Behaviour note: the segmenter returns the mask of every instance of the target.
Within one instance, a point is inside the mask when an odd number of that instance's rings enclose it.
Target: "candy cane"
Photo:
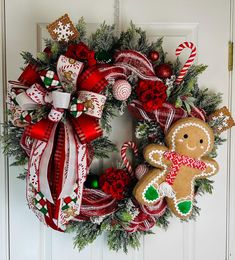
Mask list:
[[[191,42],[182,42],[184,43],[180,44],[176,50],[176,56],[180,55],[180,54],[184,48],[189,48],[191,49],[191,53],[188,59],[183,67],[180,72],[175,82],[176,84],[180,84],[183,79],[189,68],[192,64],[196,56],[196,50],[197,50],[195,45]]]
[[[133,174],[133,170],[131,165],[128,159],[127,158],[126,153],[128,148],[132,149],[134,153],[135,156],[139,155],[138,154],[138,150],[137,146],[134,142],[130,141],[125,143],[124,143],[121,149],[121,155],[123,162],[123,163],[125,166],[127,170],[130,174]]]

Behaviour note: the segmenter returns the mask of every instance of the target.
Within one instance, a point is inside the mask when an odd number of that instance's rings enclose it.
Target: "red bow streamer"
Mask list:
[[[157,121],[165,133],[173,123],[182,118],[188,117],[188,113],[183,109],[174,107],[172,104],[168,103],[164,103],[162,107],[152,112],[146,112],[144,109],[142,104],[138,100],[134,100],[128,105],[128,109],[131,114],[137,119],[140,120],[153,121]],[[198,108],[194,107],[191,112],[190,115],[194,117],[196,117],[204,121],[205,121],[205,112],[202,110]]]

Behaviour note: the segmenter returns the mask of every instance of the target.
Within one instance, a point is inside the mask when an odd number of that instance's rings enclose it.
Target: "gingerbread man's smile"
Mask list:
[[[186,145],[187,149],[188,149],[192,151],[196,149],[198,147],[196,146],[192,147],[187,144]]]

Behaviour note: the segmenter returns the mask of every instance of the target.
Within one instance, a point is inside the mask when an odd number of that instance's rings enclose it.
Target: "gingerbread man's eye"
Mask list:
[[[203,143],[203,139],[200,139],[200,143],[202,144]]]
[[[186,140],[188,138],[188,134],[184,134],[183,138],[184,137]]]

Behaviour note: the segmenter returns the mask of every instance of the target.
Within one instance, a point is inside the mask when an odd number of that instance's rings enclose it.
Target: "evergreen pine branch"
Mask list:
[[[30,52],[26,52],[25,51],[21,52],[21,55],[24,60],[24,63],[27,64],[31,64],[36,65],[37,63],[37,61]]]
[[[104,94],[106,97],[106,102],[102,113],[101,124],[103,129],[109,134],[112,128],[111,124],[111,120],[118,115],[118,111],[120,113],[122,110],[123,112],[123,102],[116,100],[113,96],[112,92],[112,88],[111,86],[107,86],[106,88],[106,92]]]
[[[109,248],[111,250],[117,251],[116,252],[122,249],[127,255],[128,252],[128,248],[130,247],[134,249],[138,249],[140,245],[140,239],[143,232],[138,231],[131,233],[126,231],[122,228],[117,225],[116,228],[114,228],[108,231],[108,235],[107,239]]]
[[[200,65],[192,65],[189,69],[184,79],[184,81],[187,81],[193,78],[195,78],[199,76],[201,74],[206,70],[208,66],[203,64],[198,64]]]
[[[92,142],[92,146],[94,151],[94,157],[100,159],[105,158],[109,158],[109,154],[112,152],[116,151],[116,152],[118,151],[116,145],[109,140],[108,137],[102,137],[98,139],[97,139]]]
[[[195,188],[196,194],[201,195],[207,193],[212,194],[213,190],[213,185],[214,181],[209,179],[197,179],[195,182]]]
[[[86,23],[84,19],[84,17],[81,17],[79,20],[77,25],[76,26],[77,31],[78,29],[79,34],[78,41],[86,42],[87,40],[86,36],[87,34],[87,27]]]
[[[197,97],[196,98],[195,102],[195,106],[196,106],[204,110],[205,110],[206,114],[209,115],[215,111],[218,107],[218,105],[222,103],[222,94],[220,93],[215,93],[211,91],[210,92],[207,88],[205,89],[199,89],[198,87],[194,89],[193,96]]]
[[[88,41],[89,43],[90,48],[94,50],[95,52],[104,51],[110,51],[116,43],[117,39],[114,35],[115,26],[113,24],[112,26],[108,25],[104,22],[100,25],[100,26],[96,31],[96,32],[92,34]]]
[[[120,36],[119,43],[120,50],[121,49],[129,49],[139,51],[143,53],[144,54],[148,54],[151,46],[151,48],[154,48],[154,45],[149,44],[148,40],[147,39],[146,32],[144,31],[140,28],[138,28],[131,22],[129,27],[126,32],[122,32]],[[161,41],[160,40],[157,44],[157,45],[161,43]]]
[[[167,208],[164,214],[157,219],[156,226],[157,226],[164,229],[165,230],[167,229],[170,223],[169,219],[172,217],[172,212],[168,209],[170,208]]]
[[[20,144],[21,137],[23,133],[24,129],[25,128],[19,128],[14,126],[10,123],[8,124],[4,124],[3,126],[4,130],[1,136],[0,135],[0,140],[2,144],[3,148],[3,153],[6,155],[14,158],[14,162],[10,165],[15,166],[25,165],[28,161],[28,157],[24,150],[22,148]]]
[[[20,172],[18,176],[17,177],[18,179],[25,180],[27,176],[27,172],[29,172],[25,169],[21,174]]]
[[[79,251],[80,251],[93,242],[94,242],[95,239],[102,234],[102,230],[100,229],[100,225],[87,221],[83,221],[79,222],[74,222],[69,225],[65,231],[69,233],[74,232],[76,233],[74,239],[74,247],[79,249]]]

